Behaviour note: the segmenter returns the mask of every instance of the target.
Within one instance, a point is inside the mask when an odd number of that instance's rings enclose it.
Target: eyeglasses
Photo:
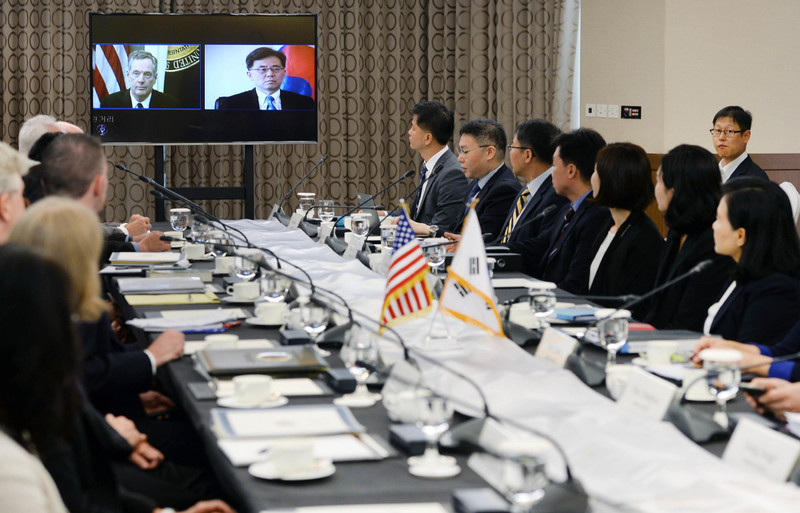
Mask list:
[[[254,71],[264,76],[268,71],[274,74],[278,74],[286,68],[278,66],[270,66],[272,67],[267,67],[251,68],[250,71]]]
[[[510,149],[526,150],[530,150],[535,156],[535,154],[532,149],[533,148],[510,145],[507,145],[507,151],[509,152],[512,150]]]
[[[713,128],[709,130],[710,134],[714,137],[720,137],[723,133],[727,137],[732,137],[736,134],[745,132],[747,130],[727,130],[713,129]]]
[[[462,156],[476,149],[486,148],[491,146],[493,145],[481,145],[476,147],[465,149],[459,147],[457,150],[458,155]]]
[[[132,74],[131,75],[134,79],[138,79],[143,75],[145,79],[149,80],[153,78],[154,74],[150,72],[145,72],[143,73],[139,71],[134,71],[130,73]]]

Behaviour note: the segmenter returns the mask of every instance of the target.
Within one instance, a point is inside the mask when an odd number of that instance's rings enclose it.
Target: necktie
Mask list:
[[[267,96],[265,101],[266,105],[266,110],[277,110],[274,102],[274,98],[271,96]]]
[[[526,186],[523,190],[516,203],[514,211],[505,229],[501,243],[505,243],[508,241],[519,216],[524,208],[526,201],[530,194],[530,190]]]
[[[138,103],[137,103],[136,107],[137,109],[141,109],[144,108],[142,103],[140,102]]]
[[[464,211],[465,215],[469,211],[469,207],[473,204],[474,200],[480,191],[480,187],[478,181],[475,182],[469,193],[468,197],[467,204]]]
[[[564,234],[575,212],[571,205],[566,214],[564,223],[562,225],[559,236],[548,256],[547,264],[549,264],[553,259],[561,244],[564,237]]]
[[[420,174],[420,189],[417,194],[415,200],[413,212],[413,216],[415,219],[418,215],[421,206],[423,189],[427,173],[427,166],[423,163]]]

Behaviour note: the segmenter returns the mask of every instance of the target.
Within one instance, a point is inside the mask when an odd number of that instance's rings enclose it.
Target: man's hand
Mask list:
[[[150,218],[142,216],[138,214],[133,214],[125,227],[128,233],[133,238],[140,237],[148,232],[151,228]]]
[[[413,220],[409,219],[410,224],[416,235],[423,237],[429,236],[430,230],[430,226],[426,224],[420,223]]]
[[[146,413],[149,415],[158,413],[171,408],[175,408],[175,403],[168,397],[154,390],[150,390],[139,395]]]
[[[105,415],[105,419],[108,424],[134,448],[141,443],[146,441],[147,437],[137,429],[133,421],[123,416],[115,416],[109,413]]]
[[[153,341],[147,349],[152,354],[155,359],[156,365],[158,367],[165,363],[182,357],[184,353],[185,337],[183,333],[173,330],[166,330],[158,337]]]
[[[136,446],[129,457],[129,461],[141,469],[146,470],[150,470],[156,468],[164,459],[164,455],[157,449],[152,446],[148,442],[144,441]]]
[[[171,242],[159,240],[164,234],[160,231],[151,231],[142,237],[138,242],[140,252],[163,252],[171,250]]]
[[[223,501],[219,500],[210,500],[208,501],[200,501],[188,509],[179,513],[237,513],[230,506]],[[160,513],[161,509],[160,508],[156,508],[153,513]]]

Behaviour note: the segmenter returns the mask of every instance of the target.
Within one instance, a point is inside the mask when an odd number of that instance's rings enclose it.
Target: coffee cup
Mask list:
[[[224,334],[212,334],[208,335],[204,338],[205,344],[204,348],[213,350],[224,349],[237,349],[239,337],[234,334],[222,333]]]
[[[283,476],[312,469],[315,463],[312,441],[307,439],[283,439],[278,441],[270,447],[269,454],[269,460],[272,464],[276,474]]]
[[[234,387],[234,393],[239,405],[246,407],[255,407],[267,402],[273,398],[273,380],[271,376],[251,374],[235,376],[232,380]]]
[[[642,353],[648,363],[657,364],[670,364],[672,355],[678,351],[679,347],[679,342],[675,341],[654,341],[646,343],[646,349]]]
[[[289,307],[283,302],[263,302],[257,304],[255,307],[255,315],[259,322],[266,324],[274,325],[283,324],[285,314]]]
[[[256,280],[251,282],[241,282],[235,283],[227,287],[226,292],[238,301],[253,301],[260,296],[260,285]]]
[[[205,254],[205,244],[194,244],[186,244],[182,247],[181,251],[186,254],[187,258],[192,259],[202,258]]]
[[[234,257],[228,256],[220,256],[215,259],[215,272],[219,274],[229,274],[234,261]]]

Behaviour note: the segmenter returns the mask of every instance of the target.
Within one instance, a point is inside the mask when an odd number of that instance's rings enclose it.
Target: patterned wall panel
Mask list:
[[[408,169],[420,167],[420,159],[408,147],[409,108],[422,99],[442,100],[456,112],[456,125],[481,115],[498,119],[510,134],[518,122],[533,117],[553,118],[552,113],[569,111],[569,89],[562,85],[563,98],[556,100],[559,47],[564,42],[560,28],[564,3],[575,5],[575,0],[321,0],[236,1],[214,0],[3,0],[0,12],[0,117],[0,138],[14,145],[23,120],[43,112],[88,128],[89,96],[88,12],[239,13],[316,13],[318,17],[318,94],[320,144],[255,146],[256,217],[266,217],[270,207],[325,153],[330,157],[303,189],[346,203],[354,203],[357,191],[376,192]],[[168,185],[205,187],[242,185],[243,148],[216,145],[212,146],[173,146],[166,149]],[[154,215],[154,199],[145,184],[113,169],[106,218],[120,221],[135,213]],[[155,148],[144,146],[118,146],[105,149],[111,162],[121,162],[135,171],[153,176]],[[199,201],[220,218],[240,218],[245,208],[242,201]],[[389,191],[379,202],[389,205],[414,189],[416,178]],[[291,198],[288,208],[296,208],[296,198]],[[560,84],[571,84],[571,79],[562,77]]]

